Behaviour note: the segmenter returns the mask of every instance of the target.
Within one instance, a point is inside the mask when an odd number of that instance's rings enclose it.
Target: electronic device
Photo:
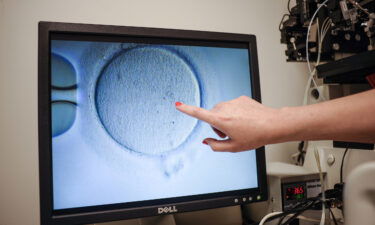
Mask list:
[[[263,202],[246,206],[249,212],[248,217],[254,221],[258,221],[263,218],[263,216],[269,213],[291,211],[297,207],[300,207],[302,203],[306,203],[308,199],[314,198],[321,194],[322,189],[319,176],[315,171],[304,167],[278,162],[273,162],[268,165],[267,169],[269,190],[269,198],[267,202]],[[318,224],[321,217],[321,210],[307,209],[301,215],[305,218],[309,218],[308,220],[304,219],[297,219],[292,222],[296,224],[313,225]],[[267,222],[267,224],[278,225],[280,218]],[[326,176],[324,176],[324,179],[326,183]],[[287,220],[286,218],[283,222]]]
[[[365,86],[361,91],[367,90],[371,89],[371,78],[375,72],[375,63],[373,59],[375,52],[375,0],[295,0],[295,7],[290,7],[291,1],[288,1],[288,9],[289,13],[284,15],[280,22],[279,29],[281,33],[281,43],[286,44],[287,48],[285,52],[288,61],[307,61],[310,75],[314,84],[314,88],[312,93],[316,99],[324,95],[315,83],[314,76],[321,78],[323,83],[331,86],[340,85],[355,85],[360,84]],[[337,147],[352,148],[370,150],[374,148],[374,144],[368,143],[342,142],[334,141],[332,146]],[[315,70],[311,69],[310,65],[310,61],[316,61]],[[330,95],[322,100],[330,100]],[[319,64],[324,61],[324,64]]]
[[[319,178],[319,174],[313,172],[301,167],[301,168],[294,166],[295,170],[298,171],[296,174],[269,174],[270,195],[269,204],[270,211],[282,211],[289,210],[296,206],[298,203],[305,202],[309,198],[317,197],[321,192],[321,186]],[[282,168],[283,164],[277,164],[278,167]],[[293,165],[288,166],[293,168]]]
[[[319,31],[315,25],[315,32],[310,34],[308,44],[309,42],[308,50],[311,61],[316,61],[318,57],[318,49],[321,44],[321,52],[320,57],[321,61],[334,61],[336,53],[344,53],[357,54],[375,49],[375,0],[329,0],[326,4],[317,14],[318,21],[313,20],[313,24],[318,24]],[[291,8],[288,4],[289,14],[284,15],[280,24],[281,39],[281,43],[286,44],[288,49],[285,52],[288,61],[306,61],[306,40],[308,27],[314,14],[320,5],[325,0],[296,0],[296,5]],[[320,43],[318,34],[322,34],[320,37],[321,43]]]
[[[236,154],[214,152],[201,142],[205,137],[216,136],[209,125],[178,112],[173,104],[178,101],[210,109],[217,103],[245,95],[261,102],[255,35],[149,28],[45,22],[39,22],[39,56],[38,61],[39,81],[39,153],[41,224],[85,224],[221,207],[267,200],[267,189],[264,147]]]
[[[282,209],[283,211],[293,209],[291,208],[295,207],[298,203],[306,201],[308,197],[309,198],[318,196],[321,192],[321,186],[319,178],[316,174],[315,176],[311,175],[313,176],[294,177],[282,179],[281,186],[281,191]]]

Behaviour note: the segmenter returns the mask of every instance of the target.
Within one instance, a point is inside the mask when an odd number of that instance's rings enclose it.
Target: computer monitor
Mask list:
[[[165,29],[45,22],[39,22],[39,148],[41,224],[84,224],[134,218],[236,205],[267,200],[267,189],[264,148],[237,153],[214,152],[207,145],[201,144],[205,137],[217,137],[208,124],[190,117],[176,110],[174,104],[178,101],[209,109],[219,102],[226,101],[245,95],[261,102],[255,35]]]

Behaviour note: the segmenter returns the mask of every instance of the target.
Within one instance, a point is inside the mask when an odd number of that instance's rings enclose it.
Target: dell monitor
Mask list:
[[[177,111],[174,105],[177,101],[209,109],[216,104],[245,95],[261,102],[255,35],[180,30],[47,22],[39,22],[39,31],[38,86],[39,92],[39,156],[41,224],[46,225],[94,223],[237,205],[267,200],[267,189],[264,148],[236,153],[215,152],[201,142],[206,137],[217,137],[210,125]]]

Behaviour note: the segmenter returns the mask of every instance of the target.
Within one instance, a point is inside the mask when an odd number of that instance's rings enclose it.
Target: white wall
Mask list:
[[[286,10],[286,1],[242,0],[160,0],[156,1],[138,0],[0,0],[0,225],[39,225],[38,163],[37,90],[37,21],[55,21],[168,28],[257,34],[260,69],[260,74],[263,102],[267,105],[275,107],[299,105],[302,101],[303,88],[307,77],[305,68],[305,64],[286,63],[284,54],[285,46],[279,43],[280,35],[278,25],[282,15]],[[290,153],[296,149],[296,143],[291,143],[267,146],[267,156],[269,161],[288,161]]]

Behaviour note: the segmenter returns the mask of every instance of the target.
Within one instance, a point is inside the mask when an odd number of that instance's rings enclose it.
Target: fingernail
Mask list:
[[[202,144],[203,142],[203,144],[208,145],[208,144],[206,140],[203,140]]]
[[[177,107],[182,105],[182,103],[180,102],[175,102],[175,106]]]

